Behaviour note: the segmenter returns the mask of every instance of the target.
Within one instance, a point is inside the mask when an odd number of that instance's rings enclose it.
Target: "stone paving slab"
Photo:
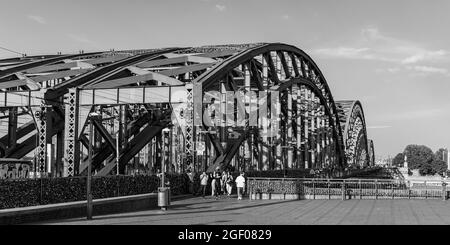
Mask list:
[[[296,200],[237,200],[233,198],[225,198],[217,200],[209,198],[191,198],[172,202],[172,206],[168,211],[154,210],[94,217],[93,221],[87,221],[83,218],[53,221],[40,223],[46,225],[328,225],[405,225],[450,224],[450,201],[435,200],[431,199],[425,200],[394,200],[390,199],[380,200]]]

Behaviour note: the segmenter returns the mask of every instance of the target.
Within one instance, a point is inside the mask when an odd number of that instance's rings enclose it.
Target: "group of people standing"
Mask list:
[[[229,171],[223,171],[221,174],[218,168],[212,174],[208,174],[204,171],[200,176],[200,180],[201,188],[200,190],[204,198],[206,195],[206,189],[210,178],[211,180],[211,196],[215,197],[216,201],[219,197],[219,195],[224,195],[231,196],[234,184],[235,182],[238,190],[238,199],[241,200],[243,192],[245,185],[245,180],[243,171],[235,180]]]

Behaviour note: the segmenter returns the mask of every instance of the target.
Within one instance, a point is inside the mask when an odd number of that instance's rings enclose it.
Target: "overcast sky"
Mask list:
[[[450,0],[403,0],[375,1],[353,0],[292,1],[270,0],[132,0],[125,1],[105,0],[0,0],[0,46],[30,55],[46,53],[88,51],[94,50],[152,48],[175,46],[187,47],[214,44],[262,42],[281,42],[297,46],[312,56],[324,74],[331,88],[335,100],[359,99],[363,104],[370,138],[374,139],[376,155],[392,156],[401,151],[409,143],[429,145],[435,152],[439,147],[450,147]],[[0,58],[11,57],[15,54],[0,50]]]

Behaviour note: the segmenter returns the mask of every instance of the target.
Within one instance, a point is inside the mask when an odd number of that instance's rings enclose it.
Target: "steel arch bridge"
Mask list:
[[[366,167],[374,164],[373,142],[368,139],[362,106],[359,101],[335,101],[325,78],[313,59],[297,47],[280,43],[260,43],[254,44],[205,46],[194,48],[176,48],[82,53],[71,55],[49,55],[0,60],[0,101],[1,119],[0,157],[20,159],[30,157],[35,159],[37,171],[50,173],[54,176],[72,176],[85,174],[88,163],[87,155],[89,146],[93,148],[93,172],[98,175],[115,174],[118,159],[119,173],[125,173],[126,167],[144,163],[155,170],[161,168],[161,161],[167,161],[167,171],[181,172],[189,168],[195,171],[212,170],[219,168],[233,167],[238,170],[309,169],[333,168],[342,169],[352,166]],[[89,118],[90,112],[97,112],[99,116],[94,119]],[[90,133],[87,126],[91,121],[94,128]],[[91,143],[87,135],[91,133],[94,137]],[[239,121],[238,114],[245,120]]]

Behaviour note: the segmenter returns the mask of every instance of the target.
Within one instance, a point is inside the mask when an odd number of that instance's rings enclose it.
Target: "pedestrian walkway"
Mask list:
[[[93,221],[87,221],[83,218],[45,222],[40,224],[65,225],[188,225],[194,224],[199,225],[302,225],[432,225],[450,225],[450,201],[434,200],[304,200],[238,200],[234,197],[230,198],[224,197],[220,199],[197,197],[173,202],[171,207],[168,211],[154,210],[94,217]]]

